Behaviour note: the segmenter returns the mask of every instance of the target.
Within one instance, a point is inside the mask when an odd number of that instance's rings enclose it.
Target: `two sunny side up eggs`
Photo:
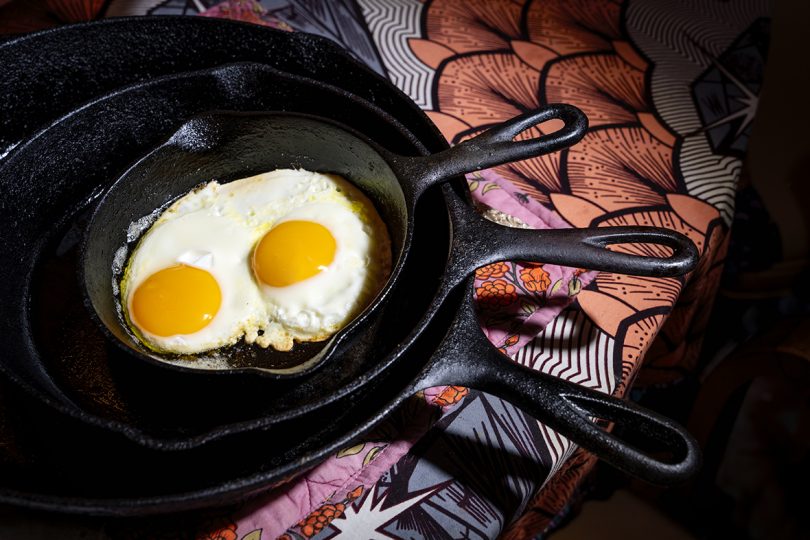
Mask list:
[[[296,341],[322,341],[342,328],[368,304],[387,280],[391,267],[391,249],[386,227],[370,201],[359,189],[340,177],[301,170],[278,170],[223,184],[213,181],[179,198],[161,214],[141,238],[126,265],[120,285],[121,303],[127,324],[145,345],[158,352],[189,354],[205,352],[234,344],[242,338],[247,342],[280,350],[290,350]]]

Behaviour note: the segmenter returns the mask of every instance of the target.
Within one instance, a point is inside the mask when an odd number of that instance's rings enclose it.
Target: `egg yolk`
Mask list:
[[[208,271],[185,265],[176,265],[161,270],[148,277],[133,293],[131,304],[131,316],[135,324],[144,331],[154,335],[163,337],[181,334],[191,334],[200,330],[211,322],[219,309],[221,302],[221,291],[215,278]]]
[[[291,220],[281,223],[266,233],[255,248],[253,256],[253,269],[258,279],[269,286],[278,287],[288,286],[316,275],[330,265],[334,259],[336,248],[335,239],[326,227],[315,222]]]

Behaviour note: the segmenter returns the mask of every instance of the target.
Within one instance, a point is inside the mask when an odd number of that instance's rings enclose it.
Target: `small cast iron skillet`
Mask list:
[[[443,152],[423,157],[405,157],[391,154],[363,136],[338,123],[317,117],[287,113],[213,114],[190,120],[165,144],[183,149],[190,158],[178,164],[161,162],[148,155],[115,182],[97,206],[86,233],[82,259],[83,278],[88,303],[110,337],[132,355],[160,367],[193,372],[254,372],[277,379],[301,376],[318,367],[329,364],[338,345],[350,339],[382,307],[396,284],[409,251],[414,224],[413,215],[418,199],[428,188],[460,174],[558,150],[577,142],[587,130],[587,120],[580,110],[568,105],[556,104],[518,117]],[[303,357],[297,365],[272,368],[240,360],[237,367],[218,369],[197,368],[191,358],[186,364],[166,363],[167,357],[149,350],[131,333],[123,319],[114,284],[121,278],[113,272],[112,263],[115,252],[129,242],[130,254],[134,239],[126,237],[129,225],[184,194],[205,179],[234,180],[211,164],[209,152],[217,152],[220,140],[231,140],[239,134],[238,152],[245,153],[245,161],[256,161],[252,154],[261,153],[267,170],[278,168],[296,168],[340,174],[362,189],[376,206],[389,230],[395,264],[389,279],[374,301],[315,354]],[[649,226],[535,231],[496,226],[478,216],[472,208],[463,205],[456,210],[469,213],[465,220],[477,220],[487,242],[470,227],[468,236],[454,235],[450,258],[455,263],[446,270],[444,284],[452,288],[476,268],[498,260],[523,259],[637,275],[670,276],[686,274],[697,262],[697,251],[691,241],[679,233]],[[604,249],[608,244],[632,243],[659,243],[674,249],[669,258],[635,256]],[[554,119],[563,120],[564,128],[532,140],[516,141],[512,140],[529,127]],[[193,158],[199,155],[199,167]]]

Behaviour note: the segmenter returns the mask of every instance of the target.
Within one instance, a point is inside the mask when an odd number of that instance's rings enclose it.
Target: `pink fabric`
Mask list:
[[[232,19],[288,31],[294,30],[286,23],[269,14],[266,9],[261,6],[260,3],[253,0],[230,0],[219,4],[199,13],[199,16]]]
[[[504,306],[481,306],[482,327],[492,343],[499,347],[507,354],[512,355],[537,336],[556,315],[571,302],[573,297],[594,278],[595,273],[556,265],[543,265],[535,272],[546,275],[548,283],[544,288],[536,281],[524,283],[523,276],[528,282],[530,266],[513,263],[504,263],[508,270],[504,276],[488,276],[484,271],[476,274],[476,291],[480,293],[487,283],[495,283],[499,278],[516,288],[517,302]],[[570,228],[569,224],[553,212],[531,197],[519,196],[513,184],[492,171],[486,170],[468,175],[473,200],[483,205],[519,219],[534,229],[557,229]],[[526,290],[530,287],[543,290]]]
[[[249,503],[237,516],[238,531],[250,531],[259,528],[263,529],[264,538],[275,538],[317,509],[327,504],[348,503],[369,487],[374,485],[381,475],[404,456],[413,445],[429,428],[439,415],[437,407],[426,403],[416,395],[403,406],[396,420],[390,419],[376,429],[365,441],[339,452],[295,480],[279,486],[268,494]]]

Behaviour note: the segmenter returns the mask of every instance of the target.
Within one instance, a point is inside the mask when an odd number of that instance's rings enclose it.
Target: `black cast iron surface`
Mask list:
[[[387,80],[355,60],[333,41],[310,34],[285,32],[250,24],[203,17],[164,16],[107,19],[84,24],[65,26],[28,35],[0,44],[0,146],[0,158],[16,144],[88,100],[126,85],[175,73],[209,68],[232,62],[258,62],[342,88],[373,103],[402,121],[432,152],[446,147],[445,141],[416,105]]]

